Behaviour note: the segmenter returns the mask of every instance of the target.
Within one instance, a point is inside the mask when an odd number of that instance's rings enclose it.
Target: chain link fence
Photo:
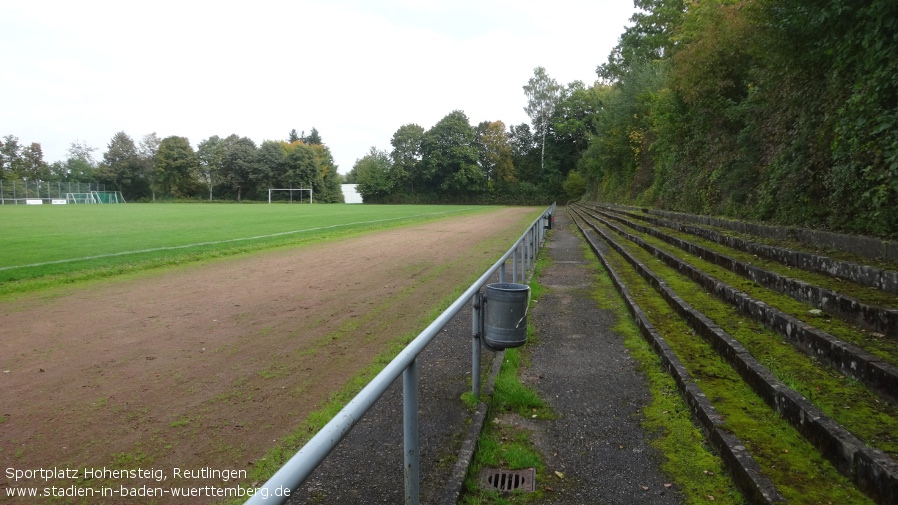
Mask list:
[[[21,204],[27,204],[29,200],[40,200],[44,203],[50,203],[54,200],[66,200],[67,193],[89,193],[93,191],[105,191],[105,184],[80,182],[28,180],[24,179],[16,180],[0,180],[0,205]]]

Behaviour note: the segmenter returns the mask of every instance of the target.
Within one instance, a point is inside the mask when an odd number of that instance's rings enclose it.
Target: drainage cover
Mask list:
[[[535,468],[528,468],[530,469],[518,470],[484,469],[482,476],[483,485],[488,488],[492,488],[504,492],[508,492],[516,490],[531,492],[535,491]]]

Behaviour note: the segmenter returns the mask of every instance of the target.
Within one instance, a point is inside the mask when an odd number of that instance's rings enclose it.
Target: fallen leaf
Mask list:
[[[645,485],[641,486],[644,491],[646,491],[650,488],[647,486],[643,486]]]
[[[665,488],[669,488],[672,487],[672,483],[665,483],[664,486]]]
[[[554,473],[558,478],[562,479],[564,478],[564,474],[563,473],[558,471],[554,471]]]
[[[546,486],[544,489],[549,492],[554,492],[553,488]]]
[[[714,501],[715,499],[713,495],[708,495],[707,497],[709,501]]]

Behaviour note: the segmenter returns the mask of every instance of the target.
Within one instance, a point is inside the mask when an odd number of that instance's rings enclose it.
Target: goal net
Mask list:
[[[82,204],[97,203],[91,193],[66,193],[66,204]]]
[[[126,203],[120,191],[93,191],[91,193],[96,203]]]
[[[66,203],[71,204],[85,204],[108,203],[126,203],[120,191],[92,191],[88,193],[66,193]]]
[[[280,197],[275,199],[275,201],[279,201],[293,203],[304,203],[304,198],[303,193],[308,192],[308,203],[313,203],[313,192],[311,188],[272,188],[268,190],[269,196],[269,203],[273,203],[273,195],[278,195],[278,192],[285,192],[289,195],[280,195]]]

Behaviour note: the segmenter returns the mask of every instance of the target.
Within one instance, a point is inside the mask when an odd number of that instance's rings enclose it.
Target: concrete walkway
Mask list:
[[[544,456],[547,472],[536,483],[537,488],[551,488],[542,503],[565,504],[680,504],[680,499],[658,470],[659,455],[646,443],[646,435],[640,427],[641,410],[648,400],[647,386],[623,345],[623,337],[612,332],[614,314],[598,308],[590,293],[595,270],[588,265],[582,237],[572,228],[566,209],[559,208],[555,216],[555,228],[541,253],[550,255],[552,265],[543,270],[538,282],[548,288],[529,315],[538,335],[536,344],[529,347],[531,366],[522,369],[524,382],[538,391],[559,417],[553,420],[534,420],[505,415],[499,421],[519,425],[533,431],[532,439]],[[420,357],[421,503],[453,503],[461,483],[457,462],[461,459],[464,474],[464,447],[473,446],[478,430],[477,416],[471,424],[472,413],[463,407],[459,396],[470,388],[471,319],[469,308],[456,317]],[[403,503],[402,434],[402,404],[400,379],[288,502],[292,504],[311,503]],[[481,366],[485,373],[491,369],[496,353],[484,351]]]
[[[552,487],[544,503],[573,504],[674,504],[681,501],[674,489],[665,487],[666,480],[659,470],[660,455],[646,443],[647,436],[640,426],[642,408],[649,400],[646,383],[623,344],[623,337],[610,329],[616,322],[612,311],[599,309],[591,294],[596,269],[588,264],[583,238],[572,226],[566,210],[560,208],[555,217],[555,228],[545,250],[551,260],[550,266],[542,271],[538,280],[547,289],[532,311],[531,319],[538,336],[536,344],[530,348],[531,366],[523,371],[522,381],[536,389],[559,417],[554,420],[520,420],[524,426],[533,430],[533,439],[543,454],[549,482],[537,482],[538,487]],[[556,471],[565,476],[557,478]]]

